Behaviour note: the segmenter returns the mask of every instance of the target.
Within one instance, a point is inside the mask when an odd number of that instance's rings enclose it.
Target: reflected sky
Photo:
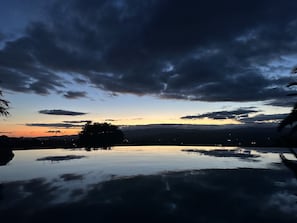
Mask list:
[[[292,173],[280,163],[279,152],[285,152],[279,148],[255,148],[251,149],[234,147],[165,146],[141,146],[127,147],[113,147],[112,150],[94,150],[90,151],[66,149],[36,150],[15,151],[15,158],[6,166],[0,166],[0,217],[13,222],[20,222],[24,218],[30,222],[63,222],[68,221],[70,216],[76,215],[73,222],[79,222],[96,218],[106,222],[115,222],[121,219],[134,219],[134,210],[141,216],[155,216],[154,222],[161,222],[164,218],[171,222],[181,222],[181,219],[188,218],[189,222],[199,222],[205,218],[214,223],[223,218],[227,222],[232,222],[233,218],[246,219],[246,222],[289,222],[297,220],[296,191],[297,181]],[[212,214],[216,205],[219,209],[216,215]],[[108,216],[108,221],[103,220]]]
[[[111,150],[96,150],[89,152],[83,150],[59,149],[14,151],[16,157],[6,166],[0,167],[1,182],[24,180],[35,178],[45,178],[52,179],[64,174],[78,174],[85,175],[85,180],[90,181],[97,180],[105,180],[107,176],[128,176],[154,174],[159,172],[174,171],[209,169],[248,168],[272,168],[271,164],[280,162],[277,148],[261,151],[261,148],[250,150],[252,149],[237,148],[228,147],[228,151],[234,151],[222,157],[206,152],[209,151],[226,150],[226,148],[220,147],[175,146],[122,146],[120,147],[115,147]],[[236,158],[236,152],[241,153],[248,154],[253,157],[252,162],[249,157],[245,158],[240,156]],[[74,157],[78,159],[63,159],[66,157]],[[203,153],[192,152],[190,151],[203,151]]]
[[[208,222],[213,223],[222,222],[236,222],[247,223],[254,222],[287,223],[296,222],[297,218],[296,188],[297,182],[287,169],[243,169],[225,169],[173,172],[146,176],[145,175],[115,179],[108,181],[95,183],[85,186],[83,176],[73,174],[63,175],[51,181],[42,178],[38,178],[26,181],[19,181],[0,184],[0,219],[11,222],[80,222],[177,222]],[[68,189],[61,187],[62,183],[69,185]],[[74,185],[80,186],[75,189]]]

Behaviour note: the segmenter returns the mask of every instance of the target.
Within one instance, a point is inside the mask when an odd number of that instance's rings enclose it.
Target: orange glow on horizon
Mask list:
[[[28,126],[17,124],[7,124],[0,126],[0,135],[6,135],[12,137],[33,137],[54,136],[73,135],[77,135],[81,130],[81,128],[52,128],[48,127]],[[114,125],[123,126],[148,125],[157,124],[168,124],[203,125],[217,125],[236,124],[240,124],[240,122],[233,120],[228,119],[222,120],[213,120],[205,118],[205,119],[190,120],[182,119],[184,120],[178,119],[166,119],[168,120],[157,118],[159,119],[151,118],[145,119],[132,119],[96,120],[92,122],[106,122],[110,123]]]
[[[10,137],[38,137],[51,136],[74,135],[78,134],[81,130],[82,129],[57,129],[53,130],[43,127],[39,127],[19,126],[15,126],[17,127],[13,129],[10,131],[6,131],[8,132],[0,131],[3,133],[0,135],[6,135]],[[61,131],[56,133],[54,131]]]

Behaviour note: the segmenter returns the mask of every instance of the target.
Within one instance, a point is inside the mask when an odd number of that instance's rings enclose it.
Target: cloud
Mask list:
[[[96,88],[116,94],[125,93],[140,95],[154,95],[161,98],[168,99],[211,101],[254,101],[282,99],[286,95],[285,84],[290,81],[279,74],[289,73],[296,54],[297,21],[295,16],[297,8],[297,2],[285,0],[280,5],[278,0],[251,1],[241,2],[233,0],[227,2],[190,0],[185,3],[178,0],[166,1],[110,1],[106,0],[86,2],[82,0],[74,0],[61,3],[48,3],[46,19],[30,23],[23,35],[6,43],[4,48],[0,50],[0,75],[6,77],[1,87],[15,91],[45,95],[63,91],[66,98],[77,98],[86,96],[81,92],[73,92],[66,88],[67,79],[62,73],[70,74],[76,84],[90,84]]]
[[[40,114],[55,115],[71,116],[76,116],[85,115],[88,113],[79,112],[71,111],[56,109],[52,110],[40,110],[39,112]]]
[[[89,120],[79,120],[77,121],[63,121],[63,123],[69,123],[73,124],[82,123],[90,123],[93,121]]]
[[[296,99],[295,99],[291,97],[290,98],[288,97],[284,98],[281,98],[272,100],[267,102],[266,104],[269,105],[283,107],[288,107],[292,108],[296,102]]]
[[[87,93],[88,92],[82,91],[67,91],[63,96],[68,99],[75,99],[82,98],[86,97]]]
[[[45,133],[54,133],[57,134],[62,132],[59,130],[50,130]]]
[[[80,128],[84,125],[79,125],[64,123],[29,123],[25,124],[26,126],[35,127],[42,127],[59,128]]]
[[[0,134],[11,134],[13,132],[1,131]]]
[[[114,122],[119,120],[113,119],[106,119],[103,121],[108,122]]]
[[[240,121],[244,123],[278,123],[285,118],[288,114],[258,114],[258,115],[251,117],[246,117],[241,119]]]
[[[5,35],[4,34],[0,32],[0,42],[4,40],[5,39]]]
[[[227,111],[223,111],[211,112],[198,115],[194,115],[184,116],[180,118],[183,119],[201,119],[206,118],[219,120],[222,119],[233,119],[240,120],[245,118],[249,116],[249,114],[255,113],[259,111],[252,108],[240,108],[236,110]]]
[[[247,108],[240,108],[236,110],[226,111],[222,111],[212,112],[195,115],[190,115],[181,117],[181,119],[200,119],[207,118],[216,120],[233,119],[245,124],[258,124],[269,123],[273,124],[274,123],[278,123],[285,118],[288,114],[285,113],[281,114],[254,114],[260,112],[259,110],[255,110],[252,106]]]
[[[74,80],[76,83],[83,84],[87,84],[87,81],[78,77],[75,77]]]

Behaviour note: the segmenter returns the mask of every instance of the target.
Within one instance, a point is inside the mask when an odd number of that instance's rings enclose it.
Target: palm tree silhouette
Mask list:
[[[7,100],[0,98],[0,116],[8,116],[9,114],[8,110],[9,106],[9,102]],[[3,96],[2,91],[0,91],[0,97],[1,97]]]
[[[0,166],[6,165],[9,162],[13,159],[14,155],[11,148],[9,144],[9,140],[7,136],[0,136]],[[9,114],[8,110],[9,106],[9,102],[1,97],[3,96],[2,91],[0,91],[0,116],[8,116]]]
[[[294,132],[295,134],[297,130],[297,104],[296,102],[290,114],[287,115],[280,123],[277,130],[282,131],[286,126],[291,126],[291,128],[289,132],[286,136],[286,141],[289,145],[291,153],[297,158],[297,154],[293,148],[294,145],[296,145],[296,141],[294,136]],[[297,161],[295,160],[290,160],[286,158],[283,154],[280,154],[280,157],[283,163],[290,169],[295,173],[295,174],[297,178]],[[287,87],[297,86],[297,82],[292,82],[287,85]],[[296,74],[297,72],[297,67],[296,67],[292,70],[292,74]],[[288,94],[288,96],[297,96],[297,92],[292,93]]]
[[[279,127],[278,125],[278,130],[281,131],[287,126],[289,125],[291,126],[291,130],[290,134],[292,134],[297,131],[297,124],[296,126],[297,118],[297,104],[296,102],[290,114],[280,122]],[[292,82],[288,84],[287,87],[297,86],[297,82]],[[294,67],[291,73],[293,74],[297,74],[297,67]],[[295,92],[287,94],[287,96],[297,96],[297,92]]]

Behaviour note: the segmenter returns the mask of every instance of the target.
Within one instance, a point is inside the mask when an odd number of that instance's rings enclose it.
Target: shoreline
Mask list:
[[[238,148],[242,149],[259,151],[263,152],[278,153],[291,153],[289,149],[290,148],[285,147],[269,146],[270,147],[256,146],[234,146],[226,145],[228,146],[208,145],[187,144],[180,145],[176,144],[119,144],[111,147],[111,151],[113,148],[120,147],[148,147],[152,146],[153,147],[157,146],[164,147],[168,146],[179,147],[213,147],[213,149],[225,149]],[[68,150],[66,149],[81,150],[87,150],[86,148],[80,147],[62,147],[58,146],[54,147],[53,146],[43,147],[37,146],[35,147],[17,148],[13,148],[12,151],[16,151],[37,150],[48,150],[63,149]],[[93,148],[89,151],[98,150],[106,150],[103,148]]]
[[[225,148],[237,147],[242,148],[250,149],[257,148],[281,148],[288,149],[287,147],[277,146],[252,146],[231,145],[221,145],[203,144],[120,144],[112,146],[111,147],[111,148],[116,147],[120,147],[127,146],[131,147],[140,146],[181,146],[179,147],[185,146],[189,146],[206,147]],[[12,148],[13,151],[22,150],[30,150],[49,149],[86,149],[82,147],[66,146],[68,147],[56,146],[33,146],[31,147],[18,147]],[[99,147],[95,149],[104,149]]]

